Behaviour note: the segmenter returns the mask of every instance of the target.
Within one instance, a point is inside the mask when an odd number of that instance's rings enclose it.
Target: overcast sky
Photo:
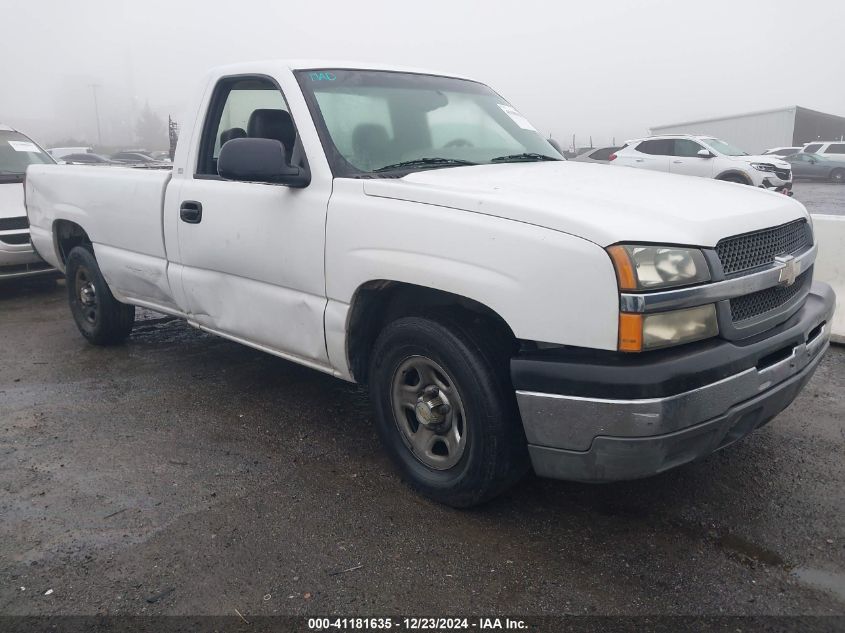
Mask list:
[[[651,125],[796,104],[845,116],[845,53],[842,48],[845,27],[845,0],[706,0],[471,1],[291,0],[0,0],[4,25],[0,39],[0,121],[46,136],[95,135],[93,91],[97,91],[106,137],[133,128],[130,120],[147,101],[161,116],[178,115],[201,73],[211,65],[268,58],[335,58],[392,63],[457,72],[480,79],[502,93],[542,131],[568,144],[573,133],[582,145],[591,134],[596,145],[644,134]],[[57,138],[38,138],[47,144]]]

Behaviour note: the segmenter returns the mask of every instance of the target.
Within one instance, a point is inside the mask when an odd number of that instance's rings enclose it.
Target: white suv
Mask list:
[[[703,177],[751,185],[777,191],[791,195],[792,181],[791,167],[789,163],[774,155],[752,156],[714,137],[690,135],[664,135],[628,141],[624,147],[611,156],[611,165],[619,165],[649,169],[677,174]]]
[[[839,141],[823,142],[820,141],[816,142],[808,143],[799,151],[803,153],[816,154],[835,159],[845,160],[845,141]]]

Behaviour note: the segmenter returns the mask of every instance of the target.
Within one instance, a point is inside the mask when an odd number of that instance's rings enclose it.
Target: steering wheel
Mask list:
[[[473,143],[463,138],[458,138],[450,141],[444,145],[445,148],[460,147],[473,147],[474,145]]]

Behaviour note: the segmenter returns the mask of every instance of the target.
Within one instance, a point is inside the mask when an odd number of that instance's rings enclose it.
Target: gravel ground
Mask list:
[[[845,185],[840,185],[829,183],[806,181],[800,180],[794,182],[794,197],[805,205],[810,213],[845,215]]]
[[[789,409],[751,437],[711,457],[648,480],[600,486],[527,479],[511,493],[476,511],[455,511],[414,496],[398,479],[379,447],[366,396],[356,387],[273,357],[194,330],[181,322],[147,314],[126,345],[107,349],[89,346],[70,320],[61,284],[0,286],[0,563],[0,614],[246,614],[612,614],[845,614],[845,394],[845,349],[832,348],[807,388]]]

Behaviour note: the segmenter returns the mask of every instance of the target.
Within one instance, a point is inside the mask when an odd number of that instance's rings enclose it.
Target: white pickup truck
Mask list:
[[[759,428],[789,405],[810,378],[828,345],[834,297],[830,287],[812,280],[816,251],[811,221],[803,205],[782,195],[708,180],[566,162],[513,106],[487,86],[469,79],[421,71],[343,63],[271,61],[218,68],[211,72],[190,109],[170,172],[116,168],[32,165],[26,175],[26,202],[33,243],[44,259],[66,272],[70,310],[82,334],[95,344],[115,344],[130,335],[136,305],[181,317],[194,326],[350,381],[368,384],[382,442],[407,480],[425,495],[456,507],[478,504],[509,487],[531,467],[540,476],[594,482],[646,477],[711,453]]]

